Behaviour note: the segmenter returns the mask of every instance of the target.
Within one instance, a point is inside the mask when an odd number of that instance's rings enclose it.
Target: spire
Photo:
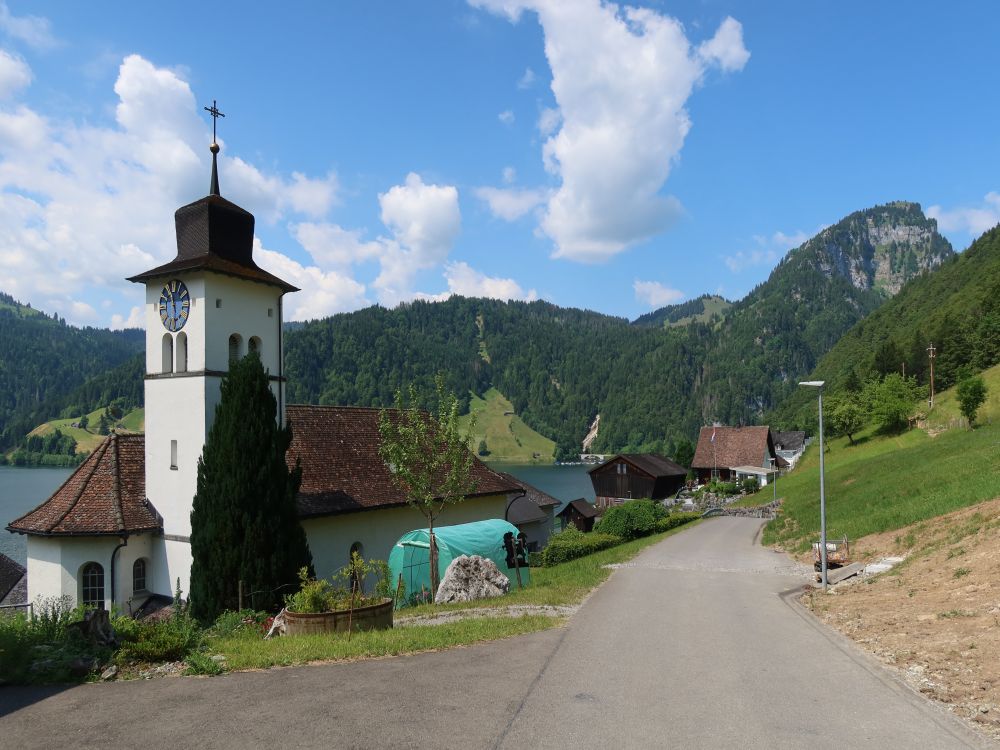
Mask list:
[[[219,117],[225,117],[225,114],[218,110],[216,100],[213,99],[213,106],[203,108],[210,113],[213,118],[213,141],[210,148],[212,155],[212,168],[210,190],[210,195],[221,196],[219,185],[217,162],[217,155],[220,149],[216,137],[216,125]]]

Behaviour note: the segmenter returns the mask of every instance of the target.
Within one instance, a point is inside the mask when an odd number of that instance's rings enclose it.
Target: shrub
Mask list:
[[[123,642],[121,647],[115,656],[115,660],[120,664],[132,662],[152,662],[175,661],[183,659],[200,644],[203,633],[194,620],[185,612],[175,612],[170,618],[154,621],[139,621],[131,633],[118,635]]]
[[[593,532],[585,534],[573,527],[567,527],[567,529],[552,537],[542,553],[542,561],[544,566],[551,566],[591,554],[598,551],[620,544],[623,540],[619,537],[604,533]]]
[[[666,511],[661,504],[650,500],[631,500],[609,509],[595,527],[595,531],[604,534],[612,534],[624,540],[629,540],[645,536],[653,532],[657,521],[666,516]]]
[[[189,654],[185,660],[187,667],[184,674],[193,675],[220,675],[224,670],[221,664],[212,659],[210,655],[201,651],[194,651]]]
[[[700,514],[696,513],[676,513],[660,519],[655,523],[655,532],[658,533],[667,531],[700,518]]]
[[[755,477],[745,477],[740,483],[740,487],[742,491],[749,494],[755,492],[759,489],[759,480]]]

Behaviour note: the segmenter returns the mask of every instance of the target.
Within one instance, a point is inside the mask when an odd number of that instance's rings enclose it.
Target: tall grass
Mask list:
[[[1000,426],[988,425],[975,430],[954,429],[932,438],[921,430],[912,430],[897,436],[883,436],[867,433],[860,436],[857,444],[852,446],[846,438],[830,439],[825,463],[827,528],[828,538],[848,537],[854,539],[873,533],[892,530],[1000,496]],[[782,515],[765,527],[764,543],[777,543],[797,552],[805,552],[819,533],[819,466],[818,440],[814,442],[792,475],[779,480],[778,495],[785,498]]]

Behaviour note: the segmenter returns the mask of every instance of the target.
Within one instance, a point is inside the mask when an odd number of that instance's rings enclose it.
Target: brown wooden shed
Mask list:
[[[568,503],[558,515],[561,522],[561,529],[567,528],[567,526],[572,525],[582,532],[590,532],[593,528],[597,514],[596,508],[590,503],[583,498],[579,498]]]
[[[645,499],[661,500],[671,497],[684,485],[687,470],[664,456],[656,454],[619,454],[589,471],[596,498],[596,506],[600,509],[620,504],[629,499]]]

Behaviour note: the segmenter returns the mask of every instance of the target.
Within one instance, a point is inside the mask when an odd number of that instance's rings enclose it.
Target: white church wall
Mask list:
[[[404,533],[427,526],[425,517],[415,509],[407,506],[303,520],[303,524],[313,559],[315,572],[318,577],[328,577],[347,564],[352,544],[359,542],[363,545],[363,558],[387,560],[392,547]],[[494,518],[503,518],[507,502],[507,495],[493,495],[479,498],[473,498],[446,508],[435,522],[435,526],[447,526]]]
[[[101,565],[104,573],[104,607],[111,608],[111,554],[120,541],[117,537],[48,537],[28,536],[28,593],[29,599],[69,596],[74,606],[80,602],[81,592],[80,572],[86,563],[95,562]]]

